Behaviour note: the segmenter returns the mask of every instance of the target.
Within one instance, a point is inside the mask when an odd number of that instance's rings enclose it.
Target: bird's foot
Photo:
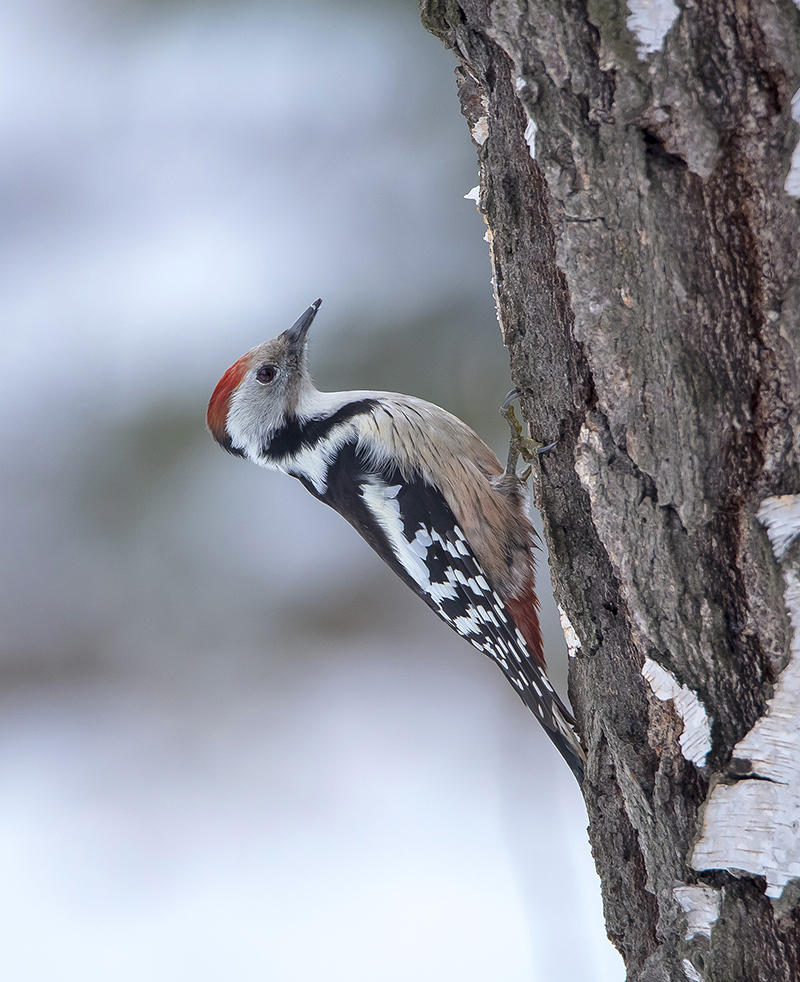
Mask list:
[[[544,444],[530,436],[524,437],[522,425],[515,413],[513,402],[519,397],[519,389],[513,388],[507,395],[501,407],[500,412],[508,424],[511,432],[507,464],[505,474],[512,477],[516,477],[523,482],[527,480],[531,472],[530,464],[540,455],[553,449],[556,445],[557,441],[548,444]],[[520,457],[529,465],[522,474],[516,475],[517,463]]]

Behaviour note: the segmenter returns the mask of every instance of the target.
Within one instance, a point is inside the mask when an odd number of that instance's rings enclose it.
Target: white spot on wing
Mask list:
[[[362,483],[360,493],[376,522],[386,535],[393,552],[411,578],[427,593],[430,589],[430,581],[428,569],[419,552],[405,537],[401,518],[399,502],[395,499],[400,487],[389,487],[377,478],[369,478]]]
[[[455,599],[458,595],[454,586],[449,583],[439,583],[429,582],[429,585],[425,588],[427,593],[431,596],[434,601],[438,604],[445,599]]]
[[[429,569],[426,560],[428,549],[434,540],[435,534],[420,526],[411,542],[406,538],[397,495],[401,489],[400,485],[388,486],[376,478],[366,478],[361,486],[361,495],[378,525],[384,532],[394,554],[408,574],[427,595],[438,605],[445,599],[457,598],[457,591],[451,582],[439,583],[431,581]]]
[[[422,526],[420,526],[409,546],[418,556],[424,560],[427,557],[428,551],[433,541],[428,531]]]
[[[475,634],[480,632],[480,627],[477,621],[475,610],[469,609],[465,615],[454,618],[453,623],[457,631],[462,634]]]

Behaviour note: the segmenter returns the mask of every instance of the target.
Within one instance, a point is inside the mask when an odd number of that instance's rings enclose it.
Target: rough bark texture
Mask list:
[[[590,752],[585,791],[594,856],[602,883],[608,933],[625,958],[630,980],[800,980],[799,813],[790,780],[777,779],[735,749],[765,716],[791,658],[794,636],[789,593],[798,557],[772,549],[758,514],[766,498],[800,493],[800,205],[783,190],[798,132],[790,106],[800,80],[800,12],[790,0],[686,0],[658,50],[644,54],[626,25],[627,7],[602,1],[424,0],[423,23],[457,53],[460,103],[476,143],[481,177],[479,205],[488,227],[500,323],[527,419],[538,439],[559,441],[534,474],[535,497],[545,522],[556,598],[581,642],[570,671],[570,695]],[[712,826],[714,793],[750,792],[765,780],[785,795],[753,835],[769,853],[773,824],[785,819],[789,843],[773,862],[730,860],[703,869],[698,842],[715,847],[724,827]],[[684,690],[710,722],[710,752],[683,747],[679,737],[692,726],[702,746],[704,730],[643,676],[648,666]],[[796,717],[787,739],[789,756],[800,757]]]

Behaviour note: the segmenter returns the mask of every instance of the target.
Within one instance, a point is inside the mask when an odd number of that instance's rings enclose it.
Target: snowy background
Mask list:
[[[220,373],[245,350],[282,330],[318,295],[325,301],[313,331],[312,366],[321,388],[377,387],[414,392],[460,413],[502,453],[507,438],[496,410],[508,387],[507,359],[495,324],[483,223],[463,194],[476,182],[474,152],[458,109],[450,55],[420,26],[415,2],[169,3],[150,0],[6,0],[0,13],[0,306],[4,401],[0,482],[0,977],[11,982],[169,980],[443,982],[621,980],[622,963],[605,938],[582,801],[570,773],[500,674],[435,619],[338,517],[291,482],[222,454],[203,430],[205,403]],[[550,599],[543,624],[553,677],[563,684],[565,647]]]

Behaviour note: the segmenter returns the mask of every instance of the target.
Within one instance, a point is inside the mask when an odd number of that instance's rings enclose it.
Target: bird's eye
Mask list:
[[[258,382],[265,385],[271,383],[275,378],[278,373],[278,369],[276,365],[270,364],[264,364],[257,369],[256,376]]]

